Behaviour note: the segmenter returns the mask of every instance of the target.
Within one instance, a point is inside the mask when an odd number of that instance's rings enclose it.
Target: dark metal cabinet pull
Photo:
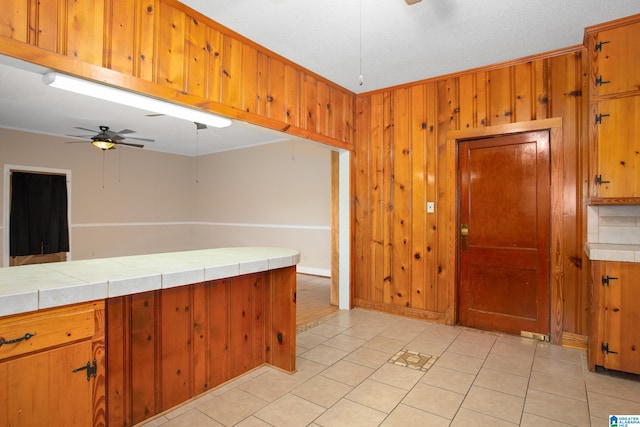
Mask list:
[[[5,344],[12,344],[28,340],[37,334],[33,333],[25,333],[24,336],[13,339],[8,340],[4,339],[6,338],[0,337],[0,347]]]

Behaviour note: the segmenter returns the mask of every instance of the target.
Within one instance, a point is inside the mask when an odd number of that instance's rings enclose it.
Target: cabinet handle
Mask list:
[[[0,347],[5,344],[11,344],[29,340],[31,338],[37,334],[34,333],[25,333],[25,335],[24,336],[13,339],[8,340],[4,339],[6,338],[0,337]]]

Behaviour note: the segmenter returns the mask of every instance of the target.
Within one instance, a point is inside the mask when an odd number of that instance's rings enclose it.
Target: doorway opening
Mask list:
[[[70,259],[71,171],[66,170],[13,165],[5,165],[4,205],[5,209],[4,219],[3,266],[10,266],[65,261]]]

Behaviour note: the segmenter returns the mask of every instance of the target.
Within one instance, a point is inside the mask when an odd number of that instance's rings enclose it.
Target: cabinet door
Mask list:
[[[640,197],[640,96],[635,96],[601,101],[593,105],[590,119],[594,130],[591,134],[595,136],[594,144],[596,151],[595,167],[591,178],[594,189],[592,196],[603,198],[617,198]],[[596,185],[596,177],[601,177],[602,183]]]
[[[609,351],[604,351],[604,367],[608,369],[640,374],[640,327],[640,308],[637,303],[640,293],[640,264],[633,263],[607,262],[604,279],[609,278],[608,285],[604,285],[605,310],[604,321],[604,344]]]
[[[93,426],[92,408],[94,379],[87,380],[86,369],[74,373],[73,370],[86,364],[92,356],[92,344],[89,340],[0,363],[0,396],[0,425],[33,427],[38,426]]]
[[[611,94],[632,91],[636,91],[640,89],[640,50],[640,22],[598,32],[590,36],[590,50],[592,57],[591,89],[594,96]]]

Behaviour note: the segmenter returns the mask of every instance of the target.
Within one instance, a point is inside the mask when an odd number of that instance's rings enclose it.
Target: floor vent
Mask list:
[[[404,349],[399,352],[388,361],[396,365],[403,366],[408,368],[425,372],[431,368],[436,361],[437,357],[412,351]]]

